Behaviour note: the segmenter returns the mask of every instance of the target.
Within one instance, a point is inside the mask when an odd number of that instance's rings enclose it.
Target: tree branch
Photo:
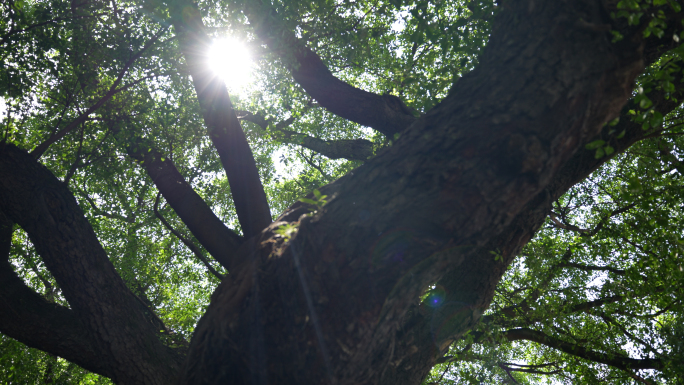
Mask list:
[[[0,144],[0,208],[10,220],[18,224],[26,231],[46,266],[59,285],[81,327],[79,332],[87,335],[95,346],[97,359],[102,362],[113,360],[121,364],[98,373],[111,377],[115,382],[134,383],[167,384],[172,382],[180,365],[176,353],[162,344],[158,337],[156,328],[148,322],[135,297],[117,273],[68,188],[32,156],[10,144]]]
[[[229,271],[235,262],[234,257],[239,246],[243,243],[244,239],[231,230],[216,216],[208,205],[194,190],[177,169],[172,161],[155,149],[149,149],[140,144],[128,148],[129,156],[141,162],[143,166],[161,194],[196,238],[213,257],[217,261]]]
[[[417,119],[412,112],[398,97],[387,94],[379,95],[354,87],[335,77],[317,54],[307,47],[290,29],[286,28],[277,12],[263,2],[249,2],[245,5],[244,10],[258,37],[274,50],[282,50],[282,57],[293,77],[304,89],[308,94],[317,100],[319,104],[338,116],[374,129],[391,138],[405,129]]]
[[[559,267],[569,267],[574,268],[585,271],[607,271],[617,275],[621,276],[625,275],[625,271],[620,269],[613,268],[608,266],[600,266],[586,265],[574,263],[562,263]]]
[[[169,27],[164,27],[136,54],[131,57],[124,65],[117,78],[110,87],[107,93],[83,113],[65,127],[52,135],[45,141],[36,147],[30,154],[39,159],[50,145],[61,139],[76,127],[87,120],[88,116],[101,107],[116,94],[127,89],[143,79],[131,83],[121,88],[117,88],[128,70],[139,57],[156,42],[159,38]]]
[[[662,359],[635,359],[618,355],[614,353],[607,353],[599,352],[549,336],[547,334],[527,328],[521,328],[506,331],[502,335],[510,342],[524,340],[538,343],[563,352],[588,360],[612,366],[625,371],[644,369],[651,369],[662,370],[664,366]]]
[[[49,302],[44,298],[26,285],[20,277],[15,273],[9,260],[13,229],[13,223],[0,211],[0,331],[5,334],[29,346],[43,350],[71,361],[91,371],[112,376],[106,365],[99,357],[98,350],[88,334],[84,332],[84,325],[72,310],[60,305]]]
[[[209,135],[218,153],[227,176],[238,216],[245,238],[250,238],[258,234],[272,222],[270,210],[253,155],[236,115],[225,85],[207,66],[207,54],[211,39],[206,35],[199,10],[194,4],[183,0],[176,0],[172,9],[172,19],[176,34],[179,38],[180,46],[189,69]]]
[[[195,255],[207,268],[212,274],[221,280],[225,277],[214,269],[198,247],[190,240],[183,236],[169,224],[163,216],[158,210],[159,200],[161,193],[158,193],[155,201],[154,208],[154,214],[159,218],[162,223],[169,231],[186,245]]]
[[[284,129],[288,126],[295,120],[291,117],[286,120],[275,125],[275,129],[282,135],[277,138],[283,142],[301,146],[321,154],[331,159],[344,159],[365,161],[373,155],[373,143],[365,139],[324,140],[304,134]],[[259,114],[253,114],[247,111],[236,111],[239,119],[245,120],[253,123],[260,127],[262,130],[267,131],[270,122]]]

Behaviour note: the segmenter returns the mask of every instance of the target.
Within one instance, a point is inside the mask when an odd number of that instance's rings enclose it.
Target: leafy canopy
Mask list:
[[[71,189],[125,283],[161,321],[170,343],[186,344],[225,268],[213,262],[202,262],[179,237],[184,237],[208,255],[162,198],[130,149],[160,150],[227,226],[240,230],[226,177],[205,130],[195,92],[171,24],[168,4],[158,0],[97,2],[50,0],[9,1],[2,3],[0,22],[0,94],[3,99],[2,140],[33,150],[69,126],[67,134],[47,147],[41,161]],[[668,53],[644,75],[634,97],[636,107],[628,114],[653,135],[611,161],[558,200],[548,221],[499,284],[494,304],[475,330],[455,343],[427,381],[445,383],[542,383],[546,381],[600,383],[667,382],[683,378],[682,314],[684,207],[682,188],[684,146],[679,109],[665,114],[653,108],[648,95],[657,88],[673,95],[681,78],[682,50]],[[283,24],[319,55],[337,77],[359,88],[400,97],[416,117],[435,106],[458,78],[475,67],[489,34],[490,22],[496,10],[495,1],[320,1],[272,3]],[[288,46],[264,46],[241,11],[246,5],[238,0],[197,3],[212,38],[229,36],[244,41],[255,59],[254,82],[248,90],[231,96],[252,149],[274,217],[310,191],[343,175],[396,139],[335,116],[319,106],[290,76]],[[60,358],[27,347],[0,335],[0,377],[12,383],[108,383],[107,379],[88,373]],[[10,259],[20,277],[49,300],[68,306],[25,232],[15,231]],[[615,16],[637,26],[644,13],[668,5],[678,12],[676,1],[622,1],[623,11]],[[625,363],[621,368],[616,357],[660,360],[659,369],[640,371]],[[598,158],[614,155],[606,139],[588,145]],[[643,33],[661,34],[666,25],[657,17],[651,18]],[[353,141],[365,151],[358,155],[345,146],[334,156],[331,148]],[[440,287],[433,287],[424,301],[439,301]],[[574,353],[562,348],[566,344],[576,347]]]

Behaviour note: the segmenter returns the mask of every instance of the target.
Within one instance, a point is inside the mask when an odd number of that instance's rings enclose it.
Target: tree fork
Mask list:
[[[415,305],[422,291],[446,274],[452,277],[470,276],[477,283],[436,327],[448,326],[453,336],[464,332],[476,323],[508,261],[482,257],[477,251],[495,239],[523,212],[545,212],[546,208],[537,197],[585,142],[596,135],[606,122],[616,117],[629,97],[635,78],[643,68],[641,35],[629,35],[617,44],[603,26],[612,26],[607,11],[597,1],[549,2],[505,2],[479,67],[457,82],[447,99],[409,128],[392,147],[336,183],[331,200],[314,215],[299,219],[297,232],[287,244],[274,249],[275,241],[262,234],[261,247],[252,258],[257,266],[246,268],[220,285],[194,335],[182,383],[251,383],[261,381],[291,383],[377,383],[383,381],[390,364],[401,358],[394,355],[395,340],[405,313]],[[529,240],[533,233],[529,228],[506,236],[511,252]],[[424,375],[435,362],[431,359],[415,362],[414,371]],[[250,291],[235,297],[236,286],[252,281]]]
[[[238,248],[245,240],[231,230],[216,216],[208,205],[194,190],[180,173],[171,160],[155,149],[145,150],[145,145],[139,144],[128,148],[129,156],[141,162],[150,177],[166,200],[183,222],[197,239],[207,250],[224,268],[230,269],[235,262],[235,256]]]
[[[17,223],[25,230],[45,264],[55,278],[71,308],[69,313],[53,305],[42,305],[22,288],[23,281],[12,284],[42,313],[51,312],[63,321],[72,315],[82,327],[75,330],[73,324],[61,324],[65,328],[60,333],[76,332],[86,337],[70,336],[65,342],[73,350],[97,351],[85,362],[75,354],[70,356],[88,368],[111,377],[115,382],[131,384],[169,384],[176,378],[181,358],[177,352],[163,345],[158,337],[156,328],[146,318],[134,294],[128,289],[110,261],[68,188],[29,154],[10,144],[0,144],[0,210],[9,221]],[[68,353],[63,344],[40,346],[44,350],[56,355]],[[12,325],[0,325],[3,332]],[[12,271],[5,270],[4,274],[11,278]],[[26,343],[36,345],[29,338]],[[113,366],[106,362],[120,363]],[[80,338],[84,346],[78,346]]]

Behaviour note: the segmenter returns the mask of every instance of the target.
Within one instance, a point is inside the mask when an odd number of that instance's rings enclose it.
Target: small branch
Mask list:
[[[449,370],[451,366],[452,362],[449,362],[447,365],[447,366],[443,372],[442,373],[440,377],[436,382],[438,384],[439,384],[445,375]]]
[[[556,276],[561,271],[560,266],[565,263],[571,258],[572,254],[568,249],[563,255],[558,263],[551,267],[546,276],[525,299],[518,304],[506,307],[498,312],[510,316],[515,316],[520,314],[520,309],[526,312],[530,311],[530,302],[534,302],[538,299],[542,292]]]
[[[559,267],[565,268],[568,267],[574,268],[585,271],[607,271],[617,275],[623,276],[626,274],[625,270],[617,269],[611,267],[605,266],[600,266],[586,265],[574,263],[567,262],[559,265]]]
[[[103,210],[99,208],[93,200],[85,191],[78,190],[79,194],[90,204],[94,211],[95,215],[102,216],[107,217],[105,218],[120,220],[127,223],[133,223],[133,219],[119,214],[110,213]]]
[[[365,139],[324,140],[304,134],[284,129],[295,121],[294,117],[291,117],[274,125],[275,130],[282,135],[277,138],[284,143],[296,145],[307,148],[331,159],[339,159],[358,160],[365,161],[373,155],[373,143]],[[256,114],[246,111],[236,111],[239,119],[248,121],[255,124],[264,131],[268,131],[268,126],[273,123],[266,119],[260,114]]]
[[[311,158],[305,156],[302,152],[298,151],[297,152],[308,164],[319,172],[327,182],[331,182],[333,178],[323,171],[321,167],[313,162],[313,153],[311,157]]]
[[[499,366],[506,371],[513,371],[544,375],[551,375],[561,373],[562,371],[561,369],[557,369],[552,371],[544,371],[535,369],[535,367],[556,366],[555,362],[554,364],[535,365],[522,365],[510,363],[499,363]]]
[[[553,317],[558,317],[579,312],[583,312],[609,304],[622,301],[626,298],[622,294],[581,303],[570,306],[563,305],[564,312],[555,314],[546,309],[544,309],[541,315],[529,315],[538,309],[527,308],[525,313],[515,313],[511,314],[510,311],[506,314],[503,310],[495,314],[483,317],[483,322],[496,322],[497,325],[505,327],[512,327],[521,324],[523,321],[525,325],[529,325],[549,319]],[[524,317],[520,320],[506,321],[502,314],[512,317]],[[511,309],[517,307],[512,306],[505,309]],[[518,305],[517,308],[522,306]]]
[[[118,90],[117,87],[121,82],[130,67],[147,49],[151,47],[169,27],[164,27],[161,31],[156,34],[141,50],[127,61],[114,82],[110,87],[109,91],[93,105],[65,127],[49,137],[49,138],[34,149],[31,153],[36,159],[41,157],[50,145],[61,139],[76,127],[87,119],[89,115],[101,107],[116,94],[129,88],[145,79],[146,77],[126,85]]]
[[[587,229],[583,229],[571,224],[566,224],[562,222],[558,219],[558,214],[555,213],[550,211],[549,216],[555,225],[555,227],[566,230],[577,232],[583,235],[591,233],[589,232],[591,231]]]
[[[627,370],[626,372],[627,372],[630,377],[644,384],[648,385],[652,385],[654,384],[650,381],[649,381],[638,375],[637,374]]]
[[[190,240],[183,236],[170,225],[163,216],[158,210],[159,200],[160,202],[161,193],[158,193],[155,200],[154,209],[154,214],[159,218],[162,223],[167,229],[187,246],[195,255],[207,268],[212,274],[221,280],[225,277],[214,269],[198,247]]]
[[[599,315],[604,321],[606,324],[611,325],[611,324],[617,327],[623,334],[627,336],[633,340],[638,342],[657,356],[662,354],[656,350],[650,345],[627,330],[625,327],[612,317],[607,314],[603,312],[600,312]]]
[[[502,335],[510,342],[524,340],[538,343],[554,349],[562,351],[568,354],[599,363],[608,365],[625,371],[629,371],[635,369],[652,369],[661,370],[665,367],[662,359],[634,359],[613,353],[604,353],[588,349],[582,346],[560,340],[544,333],[527,328],[520,328],[506,331]]]

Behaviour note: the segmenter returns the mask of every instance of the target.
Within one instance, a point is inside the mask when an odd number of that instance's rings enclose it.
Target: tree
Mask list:
[[[515,304],[483,317],[507,268],[545,221],[556,200],[560,205],[550,218],[557,227],[594,236],[601,231],[576,227],[564,193],[604,163],[640,140],[664,131],[662,120],[677,107],[681,84],[678,68],[682,14],[678,3],[661,1],[520,1],[488,2],[291,3],[154,1],[52,2],[10,2],[3,7],[3,92],[10,101],[0,153],[1,332],[17,340],[121,383],[420,383],[443,357],[453,343],[489,342],[486,331],[506,327],[499,340],[533,340],[566,352],[579,350],[529,327],[536,314],[526,306],[538,300],[558,269],[575,262],[561,257],[546,273],[552,278],[530,275],[536,288],[528,299],[509,296]],[[232,101],[225,86],[205,67],[210,35],[224,27],[252,39],[263,55],[264,84],[261,95]],[[272,182],[270,155],[277,141],[307,148],[300,154],[311,172],[293,182]],[[220,279],[209,306],[193,330],[203,299],[196,292]],[[590,360],[631,370],[636,362],[584,354]],[[198,272],[198,263],[177,257],[190,250],[210,273]],[[642,90],[633,95],[634,80],[648,66],[655,70],[640,80]],[[676,165],[677,157],[665,139],[660,149]],[[356,161],[336,165],[313,154]],[[278,202],[268,205],[275,188],[282,188]],[[18,257],[30,271],[17,276]],[[360,125],[378,133],[362,139]],[[273,223],[270,208],[284,209]],[[519,284],[508,276],[502,287]],[[300,193],[314,190],[295,203]]]

